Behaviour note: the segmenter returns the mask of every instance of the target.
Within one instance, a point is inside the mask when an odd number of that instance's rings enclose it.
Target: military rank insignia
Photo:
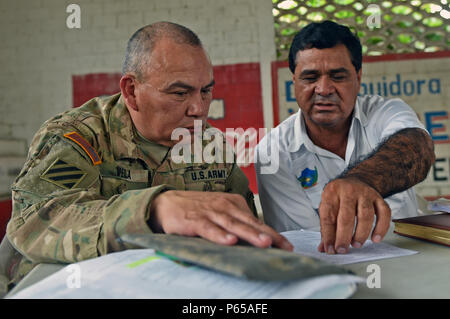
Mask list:
[[[314,170],[307,168],[306,168],[302,171],[300,176],[296,179],[301,183],[301,186],[305,189],[307,189],[316,185],[318,180],[318,172],[316,167],[315,166]]]
[[[49,167],[40,177],[40,178],[49,182],[65,189],[71,189],[76,187],[83,179],[87,174],[87,173],[75,166],[67,163],[60,159],[56,159]]]

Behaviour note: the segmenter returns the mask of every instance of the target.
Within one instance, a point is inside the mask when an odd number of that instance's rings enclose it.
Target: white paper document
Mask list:
[[[11,298],[132,298],[209,299],[219,298],[224,299],[304,298],[347,298],[355,292],[357,283],[366,281],[365,279],[347,274],[319,276],[295,281],[253,281],[227,275],[195,266],[177,262],[156,253],[151,249],[135,249],[111,254],[70,265],[37,283],[15,294]]]
[[[318,252],[317,248],[320,243],[321,237],[320,232],[304,230],[297,230],[284,232],[280,233],[287,238],[294,245],[294,252],[307,256],[322,260],[329,263],[340,265],[350,264],[355,263],[388,258],[411,255],[418,253],[415,251],[396,247],[386,243],[374,243],[368,239],[361,248],[354,248],[350,247],[348,254],[338,254],[332,255],[324,253]]]
[[[450,200],[444,198],[440,198],[440,199],[428,203],[428,207],[427,208],[432,211],[439,212],[445,212],[450,213]]]

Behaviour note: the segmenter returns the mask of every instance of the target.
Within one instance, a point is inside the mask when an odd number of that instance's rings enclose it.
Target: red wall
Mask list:
[[[73,107],[78,107],[87,101],[95,97],[102,95],[110,95],[118,93],[120,91],[119,82],[121,77],[121,73],[95,73],[97,74],[76,75],[72,76],[73,88]]]
[[[0,201],[0,241],[4,236],[6,232],[6,225],[10,218],[12,209],[12,204],[11,200],[7,199],[9,200],[4,200]]]
[[[239,64],[218,66],[214,67],[214,76],[216,83],[213,92],[213,99],[223,99],[225,106],[225,115],[224,119],[216,120],[209,119],[210,124],[220,129],[225,132],[227,128],[231,129],[241,128],[245,130],[249,128],[263,128],[264,124],[262,102],[262,94],[260,78],[260,70],[259,63],[247,63],[245,64]],[[249,180],[250,184],[250,189],[255,193],[257,193],[256,177],[253,164],[245,167],[241,165],[241,168]]]

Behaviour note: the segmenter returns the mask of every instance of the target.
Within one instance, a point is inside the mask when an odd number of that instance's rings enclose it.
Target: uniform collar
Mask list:
[[[132,158],[138,158],[142,160],[150,166],[160,165],[166,156],[169,148],[152,142],[144,138],[138,134],[121,94],[120,93],[111,101],[116,102],[112,107],[108,123],[111,137],[111,142],[115,159]],[[145,152],[141,149],[145,147]]]
[[[153,142],[147,139],[143,136],[134,128],[135,140],[137,144],[139,149],[146,155],[154,160],[159,164],[161,164],[167,156],[168,151],[169,152],[170,148],[166,146],[159,144]]]
[[[295,116],[294,127],[294,136],[293,140],[288,141],[288,148],[290,152],[295,152],[300,150],[301,146],[305,144],[305,146],[309,144],[314,145],[310,139],[308,135],[306,130],[306,126],[301,110],[299,109]],[[367,118],[362,109],[361,102],[361,98],[358,96],[355,102],[354,112],[352,114],[352,118],[351,129],[355,127],[354,123],[357,119],[363,127],[367,125]]]

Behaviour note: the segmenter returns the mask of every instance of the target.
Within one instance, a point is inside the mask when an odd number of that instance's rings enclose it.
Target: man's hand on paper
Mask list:
[[[353,177],[335,179],[327,184],[323,191],[321,201],[319,208],[321,231],[321,241],[318,247],[319,252],[325,252],[329,254],[342,253],[347,253],[350,244],[356,248],[361,247],[368,238],[371,232],[375,216],[376,214],[376,223],[370,239],[374,242],[380,242],[386,234],[389,228],[391,216],[390,208],[378,192],[368,185]],[[355,221],[357,222],[355,230]]]
[[[216,192],[178,191],[167,191],[157,196],[152,202],[150,210],[150,219],[148,223],[153,231],[189,236],[199,236],[219,244],[228,245],[235,245],[240,238],[255,246],[263,248],[274,246],[285,250],[292,251],[293,247],[284,237],[255,217],[249,209],[245,200],[241,195]]]

